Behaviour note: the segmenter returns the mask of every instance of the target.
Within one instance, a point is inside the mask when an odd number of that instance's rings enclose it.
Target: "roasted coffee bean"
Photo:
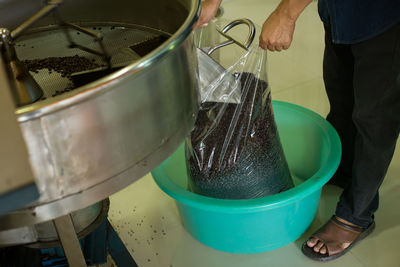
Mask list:
[[[188,170],[190,174],[189,183],[189,189],[197,193],[216,198],[242,199],[262,197],[281,192],[294,187],[280,141],[273,113],[270,91],[266,82],[258,79],[251,73],[241,73],[242,95],[240,104],[215,102],[208,102],[202,103],[193,131],[186,142],[186,150],[188,162]]]
[[[39,70],[46,69],[48,70],[48,74],[50,75],[54,72],[60,73],[61,77],[70,78],[71,74],[79,72],[96,68],[101,66],[95,62],[95,59],[89,59],[85,57],[74,55],[75,56],[57,57],[51,57],[40,59],[27,60],[21,61],[27,66],[28,70],[34,73],[39,73]],[[58,90],[52,95],[53,97],[70,91],[74,89],[72,82],[63,90]]]
[[[92,60],[85,57],[80,56],[76,55],[75,56],[65,57],[50,57],[42,59],[24,60],[23,62],[31,72],[36,72],[41,69],[48,69],[50,73],[50,71],[55,71],[59,73],[64,77],[67,77],[74,73],[99,67],[99,65]]]

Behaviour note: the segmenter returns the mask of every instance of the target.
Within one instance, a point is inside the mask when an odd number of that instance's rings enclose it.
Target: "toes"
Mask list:
[[[318,242],[313,248],[315,252],[320,252],[321,249],[324,245],[324,243],[320,242]]]
[[[326,254],[327,252],[326,246],[324,246],[320,249],[319,253],[322,254]]]
[[[327,253],[327,251],[326,247],[323,242],[322,242],[316,238],[312,237],[307,241],[307,246],[311,248],[313,248],[314,251],[318,253],[325,254]]]
[[[307,241],[307,245],[311,248],[315,246],[317,243],[318,241],[319,240],[313,237],[312,237]]]

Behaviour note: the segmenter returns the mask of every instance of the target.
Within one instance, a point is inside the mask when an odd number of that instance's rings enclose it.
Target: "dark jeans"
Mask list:
[[[393,155],[400,128],[400,24],[395,26],[378,36],[360,43],[349,45],[333,44],[329,27],[326,27],[324,61],[323,65],[325,85],[331,108],[327,120],[335,127],[342,141],[342,161],[332,181],[345,187],[336,209],[336,215],[359,226],[366,227],[372,222],[374,212],[378,209],[379,199],[378,190],[384,178]]]

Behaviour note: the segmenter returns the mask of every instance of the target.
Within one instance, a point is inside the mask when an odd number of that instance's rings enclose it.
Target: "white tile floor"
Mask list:
[[[111,197],[110,220],[136,261],[140,267],[170,267],[211,267],[280,266],[284,267],[299,266],[317,266],[321,264],[312,261],[303,256],[300,250],[301,243],[318,227],[330,217],[334,210],[340,190],[332,185],[324,188],[318,213],[310,229],[299,239],[283,248],[265,253],[249,255],[239,255],[220,252],[205,246],[192,238],[183,228],[173,200],[164,194],[156,185],[149,174],[140,180]],[[305,11],[298,21],[291,50],[279,53],[269,53],[269,78],[274,99],[295,103],[306,107],[324,116],[330,111],[327,98],[323,88],[322,75],[323,29],[317,13],[316,2],[313,2]],[[381,207],[376,216],[377,229],[374,233],[355,247],[346,255],[332,262],[324,263],[324,266],[337,266],[400,267],[400,210],[398,206],[400,202],[400,147],[396,152],[381,191]],[[277,4],[278,0],[226,0],[223,4],[225,18],[235,18],[248,17],[260,26]]]

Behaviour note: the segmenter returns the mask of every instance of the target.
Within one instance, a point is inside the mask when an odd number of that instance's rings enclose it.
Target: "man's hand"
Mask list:
[[[294,33],[296,20],[304,9],[312,0],[282,0],[276,10],[274,10],[264,23],[262,29],[259,39],[259,46],[264,49],[267,49],[271,51],[280,51],[288,49],[290,47]]]
[[[282,15],[278,14],[274,11],[268,18],[264,23],[262,27],[262,31],[259,38],[259,46],[264,49],[267,49],[271,51],[278,51],[285,50],[289,48],[291,44],[294,32],[295,26],[295,21]]]
[[[194,25],[193,30],[195,30],[200,27],[206,26],[215,16],[218,9],[222,0],[205,0],[202,4],[202,8],[201,12],[200,17],[197,23]]]

